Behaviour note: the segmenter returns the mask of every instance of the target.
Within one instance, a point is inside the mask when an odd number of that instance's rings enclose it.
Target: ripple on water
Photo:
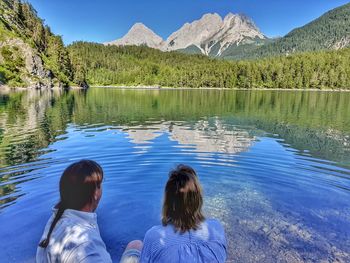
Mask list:
[[[102,235],[114,260],[118,260],[126,244],[133,238],[142,238],[147,228],[159,223],[163,190],[169,171],[176,163],[185,163],[193,166],[198,172],[205,194],[205,211],[207,216],[220,219],[227,231],[229,262],[350,262],[350,208],[349,204],[350,178],[346,144],[349,138],[333,130],[325,134],[315,126],[307,126],[317,118],[317,111],[299,105],[299,97],[289,101],[293,96],[278,95],[283,107],[294,106],[286,111],[280,111],[264,101],[274,95],[266,92],[258,106],[254,92],[247,97],[229,96],[225,103],[218,105],[215,94],[208,95],[205,90],[198,104],[193,100],[193,112],[188,113],[188,99],[171,105],[178,91],[156,94],[146,93],[141,102],[138,92],[131,91],[121,94],[117,90],[104,94],[102,89],[96,90],[92,89],[85,94],[65,93],[62,102],[52,93],[35,100],[22,101],[26,108],[12,113],[10,108],[1,108],[0,135],[0,257],[9,262],[9,255],[13,255],[12,261],[25,262],[33,261],[37,243],[52,207],[58,200],[57,188],[60,175],[69,163],[84,158],[91,158],[101,163],[105,171],[104,196],[98,211]],[[320,114],[332,112],[345,121],[347,100],[341,104],[329,105],[320,103]],[[341,127],[344,132],[349,130],[347,122],[338,123],[336,118],[324,121],[327,125]],[[148,99],[166,101],[170,93],[172,99],[165,106],[159,103],[157,109],[146,106],[152,104]],[[312,115],[307,122],[300,120],[307,112],[306,116]],[[102,92],[104,96],[96,96],[95,92]],[[188,93],[180,93],[181,97]]]

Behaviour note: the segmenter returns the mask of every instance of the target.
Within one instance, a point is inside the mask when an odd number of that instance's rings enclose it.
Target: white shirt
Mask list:
[[[88,263],[112,262],[111,258],[101,237],[97,223],[97,216],[95,213],[83,212],[75,210],[67,209],[57,223],[51,235],[47,248],[38,247],[36,257],[36,263],[43,263],[58,262],[67,263],[71,263],[75,262]],[[46,237],[57,210],[56,209],[46,225],[41,241]]]

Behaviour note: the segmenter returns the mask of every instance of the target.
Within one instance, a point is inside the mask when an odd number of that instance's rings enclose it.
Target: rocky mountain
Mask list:
[[[105,43],[107,45],[119,45],[117,46],[134,45],[139,46],[144,45],[149,47],[158,49],[162,49],[164,43],[162,38],[156,34],[150,29],[143,24],[141,23],[136,23],[123,38],[113,41]]]
[[[170,35],[166,42],[165,50],[174,50],[185,49],[192,46],[197,47],[203,54],[207,55],[220,56],[222,52],[232,45],[237,46],[248,43],[252,43],[259,39],[267,39],[259,30],[251,19],[243,15],[235,15],[230,13],[223,19],[217,14],[206,14],[199,20],[195,21],[190,24],[185,24],[181,29]]]
[[[200,49],[203,54],[208,54],[208,51],[206,45],[207,40],[211,38],[220,31],[223,22],[221,17],[217,14],[205,14],[202,18],[191,23],[187,23],[182,26],[179,30],[171,34],[166,41],[164,48],[166,51],[184,49],[193,45]]]
[[[110,42],[104,44],[109,45],[135,45],[137,46],[144,45],[164,51],[171,51],[178,50],[191,53],[200,53],[213,56],[220,56],[225,50],[231,46],[237,46],[249,43],[254,43],[258,40],[263,40],[267,38],[259,30],[251,19],[243,15],[229,13],[224,19],[216,13],[212,14],[206,14],[200,19],[183,25],[180,29],[173,33],[165,40],[164,40],[147,27],[140,23],[135,24],[123,38]]]

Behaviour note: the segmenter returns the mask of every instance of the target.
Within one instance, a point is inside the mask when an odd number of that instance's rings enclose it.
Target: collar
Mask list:
[[[95,227],[97,227],[97,214],[93,212],[86,212],[70,209],[66,209],[63,214],[62,217],[72,219],[79,222],[89,224]],[[55,214],[56,213],[58,209],[54,208],[53,210]]]

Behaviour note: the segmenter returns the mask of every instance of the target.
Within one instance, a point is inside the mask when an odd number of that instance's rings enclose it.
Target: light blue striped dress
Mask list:
[[[226,258],[226,240],[224,230],[221,224],[217,220],[209,219],[203,222],[198,230],[194,231],[195,230],[188,231],[182,234],[175,232],[173,225],[163,226],[153,226],[146,234],[144,240],[144,246],[141,254],[140,263],[176,263],[180,262],[193,263],[198,263],[225,262]]]

